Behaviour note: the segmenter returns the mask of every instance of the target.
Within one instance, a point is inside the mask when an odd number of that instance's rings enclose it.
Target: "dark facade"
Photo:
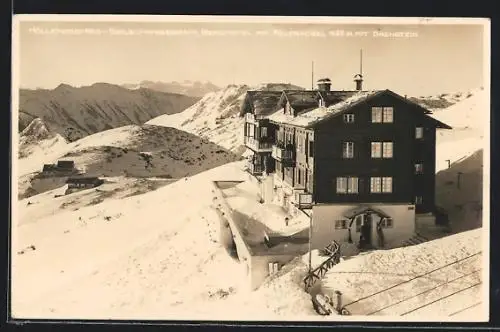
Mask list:
[[[314,129],[315,142],[314,171],[314,201],[321,203],[358,202],[373,203],[415,203],[417,212],[432,212],[434,208],[435,184],[435,160],[436,128],[446,126],[427,116],[418,106],[399,98],[388,92],[382,92],[368,100],[360,103],[341,114],[317,125]],[[392,122],[372,123],[372,107],[392,107]],[[337,181],[338,177],[358,179],[352,194],[348,184],[346,193],[337,191]],[[383,178],[387,178],[387,190],[382,190]],[[352,122],[347,122],[343,114],[351,116]],[[418,128],[422,128],[422,135],[417,137]]]
[[[43,167],[42,172],[45,173],[58,174],[65,175],[75,173],[77,173],[77,168],[76,170],[74,161],[70,160],[60,160],[55,164],[44,164]]]
[[[284,91],[278,102],[278,110],[261,122],[266,128],[268,141],[275,140],[270,155],[275,161],[274,171],[276,177],[295,190],[310,193],[314,203],[405,203],[415,204],[417,213],[434,212],[435,191],[436,129],[450,127],[430,117],[428,111],[408,100],[388,90],[370,92],[354,91],[329,91],[329,84],[323,84],[315,91],[290,92]],[[306,118],[313,112],[323,116],[313,117],[314,121],[299,121]],[[330,106],[334,109],[327,111],[321,111]]]

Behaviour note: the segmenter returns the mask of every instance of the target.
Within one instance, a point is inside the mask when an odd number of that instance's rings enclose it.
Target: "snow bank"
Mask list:
[[[307,296],[296,283],[295,289],[290,287],[302,276],[283,273],[282,282],[273,281],[256,294],[249,295],[241,284],[245,274],[244,266],[232,259],[218,242],[219,218],[211,206],[211,180],[243,180],[245,176],[242,162],[222,166],[145,194],[121,199],[108,199],[98,205],[81,206],[76,210],[57,209],[57,202],[45,206],[49,210],[29,213],[29,209],[40,207],[44,201],[54,199],[48,194],[33,196],[37,203],[29,206],[19,203],[20,226],[13,228],[12,312],[14,317],[49,318],[136,319],[226,319],[242,315],[249,320],[301,312],[307,308]],[[33,245],[36,250],[26,250]],[[297,303],[296,299],[302,299],[302,304]],[[189,209],[182,208],[188,203]]]
[[[324,290],[330,293],[339,289],[343,294],[343,303],[352,314],[363,315],[383,315],[394,316],[406,314],[422,318],[434,319],[438,317],[445,318],[458,309],[482,300],[481,282],[482,278],[482,229],[477,229],[414,246],[388,250],[379,250],[343,261],[328,271],[323,282]],[[481,319],[482,317],[469,316],[468,319]],[[470,292],[466,287],[476,285]],[[453,305],[447,300],[453,296]]]
[[[259,197],[260,190],[257,184],[249,181],[246,181],[231,188],[223,190],[227,202],[232,209],[242,213],[250,219],[255,220],[270,228],[270,231],[284,235],[290,235],[309,227],[309,218],[303,214],[292,216],[285,211],[283,207],[272,203],[260,204]],[[285,218],[289,218],[287,226],[285,222]]]

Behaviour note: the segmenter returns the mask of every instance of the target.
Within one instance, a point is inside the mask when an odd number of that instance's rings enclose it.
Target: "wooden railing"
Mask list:
[[[323,251],[331,257],[325,260],[322,264],[307,274],[303,281],[304,281],[305,291],[308,292],[310,288],[314,286],[317,281],[322,279],[325,275],[328,270],[340,262],[340,245],[335,241],[334,241],[326,247]]]

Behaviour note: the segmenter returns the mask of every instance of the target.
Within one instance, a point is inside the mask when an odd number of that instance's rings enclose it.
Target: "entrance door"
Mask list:
[[[361,228],[361,246],[366,246],[368,247],[372,246],[372,218],[371,214],[364,214],[363,217],[363,222]]]

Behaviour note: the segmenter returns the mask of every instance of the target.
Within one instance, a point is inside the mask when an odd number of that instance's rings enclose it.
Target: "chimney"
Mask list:
[[[323,78],[317,81],[317,86],[319,91],[330,91],[331,85],[331,80],[328,78]]]
[[[363,79],[361,74],[356,74],[354,77],[354,81],[356,84],[356,90],[358,91],[362,91],[362,85]]]

